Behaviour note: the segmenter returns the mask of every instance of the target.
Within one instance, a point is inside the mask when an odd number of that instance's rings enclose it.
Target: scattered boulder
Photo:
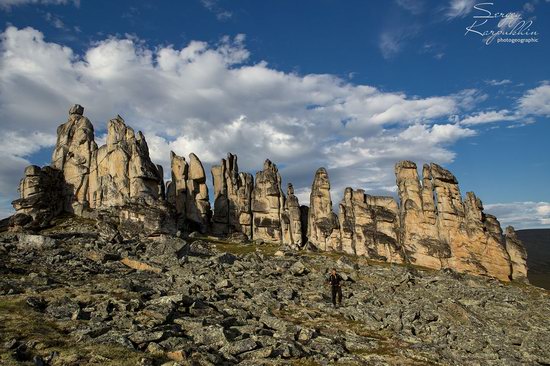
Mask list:
[[[18,247],[25,249],[48,249],[56,247],[56,240],[52,238],[46,236],[40,235],[24,234],[20,233],[22,234],[18,234]]]
[[[141,271],[146,271],[150,272],[157,273],[157,274],[162,272],[162,269],[153,266],[143,262],[136,260],[128,258],[122,258],[119,262],[130,268]]]
[[[292,274],[296,276],[300,276],[308,273],[307,269],[304,264],[300,261],[296,261],[289,269],[289,270]]]

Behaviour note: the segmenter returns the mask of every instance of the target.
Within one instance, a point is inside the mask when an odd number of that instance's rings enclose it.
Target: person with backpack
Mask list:
[[[332,294],[332,299],[333,307],[337,307],[337,303],[338,301],[338,306],[340,306],[342,301],[342,284],[343,278],[337,273],[336,268],[332,268],[331,272],[328,278],[327,283],[331,286]]]

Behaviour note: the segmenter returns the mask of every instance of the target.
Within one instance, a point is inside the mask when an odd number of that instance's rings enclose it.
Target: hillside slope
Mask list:
[[[331,252],[292,251],[279,246],[220,242],[210,238],[191,238],[186,241],[178,238],[160,237],[156,239],[106,240],[99,237],[95,226],[75,217],[37,235],[4,233],[0,235],[0,364],[92,365],[162,365],[171,359],[181,365],[365,365],[485,365],[550,364],[550,291],[532,286],[446,271],[424,270],[410,266],[381,263]],[[326,270],[337,266],[345,279],[343,306],[333,309],[325,282]]]

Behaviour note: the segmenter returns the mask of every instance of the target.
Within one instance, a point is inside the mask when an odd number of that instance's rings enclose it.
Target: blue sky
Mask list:
[[[168,168],[169,150],[185,155],[195,152],[208,169],[229,151],[238,153],[241,169],[255,173],[267,157],[279,165],[285,182],[292,181],[301,201],[306,203],[315,169],[326,165],[333,185],[333,201],[338,203],[345,185],[365,189],[372,194],[395,195],[393,164],[400,159],[437,162],[451,169],[460,180],[462,192],[474,191],[501,221],[521,228],[550,226],[550,147],[550,91],[549,2],[545,0],[515,1],[503,0],[483,5],[471,0],[317,1],[237,1],[205,0],[140,2],[136,1],[0,0],[0,124],[0,154],[0,216],[10,215],[10,204],[25,164],[48,164],[57,126],[64,122],[69,105],[80,102],[95,126],[97,140],[104,139],[106,121],[120,113],[131,126],[144,131],[154,160]],[[525,22],[524,34],[500,35],[488,45],[487,36],[465,31],[475,22],[487,21],[473,30],[509,32]],[[499,38],[506,40],[537,39],[531,43],[498,43]],[[473,18],[490,13],[508,14],[498,18]]]

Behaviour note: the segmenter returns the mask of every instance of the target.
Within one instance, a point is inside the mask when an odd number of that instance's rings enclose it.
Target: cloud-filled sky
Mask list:
[[[537,38],[539,42],[523,43],[488,42],[488,36],[465,31],[483,11],[475,8],[476,2],[467,0],[442,1],[398,0],[381,3],[324,1],[261,3],[253,1],[196,0],[175,4],[171,2],[35,0],[0,0],[0,155],[0,217],[12,214],[9,202],[17,196],[16,187],[26,164],[48,165],[57,126],[66,121],[68,108],[79,102],[96,128],[96,140],[103,140],[107,121],[120,113],[129,125],[144,132],[154,161],[168,168],[170,149],[183,156],[195,152],[208,170],[230,151],[238,154],[240,170],[257,172],[266,157],[278,164],[285,183],[292,182],[302,203],[307,203],[313,174],[318,167],[325,166],[331,178],[333,202],[338,202],[346,186],[365,189],[369,194],[395,195],[394,162],[405,159],[421,163],[433,161],[450,168],[458,177],[463,191],[475,191],[483,200],[488,211],[517,228],[550,227],[549,159],[550,75],[548,67],[550,23],[545,19],[550,3],[541,0],[495,2],[490,11],[514,14],[505,20],[491,19],[475,31],[508,30],[511,22],[530,22],[529,35],[504,35],[500,38]]]

